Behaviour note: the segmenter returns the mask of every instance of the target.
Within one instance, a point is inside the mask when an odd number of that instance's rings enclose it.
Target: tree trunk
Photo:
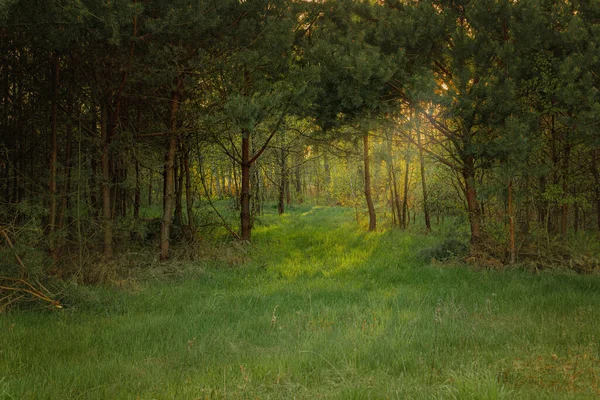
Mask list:
[[[597,222],[597,227],[600,232],[600,173],[598,169],[597,163],[600,156],[600,148],[592,152],[591,168],[594,181],[594,190],[596,206]]]
[[[294,187],[295,191],[296,201],[301,204],[303,201],[302,183],[301,174],[301,167],[303,160],[303,153],[301,150],[296,153],[294,171]]]
[[[148,206],[151,207],[153,203],[152,195],[153,189],[153,181],[154,171],[151,169],[149,169],[148,178]]]
[[[181,154],[177,161],[177,165],[175,166],[174,171],[176,179],[175,184],[175,218],[174,218],[176,226],[183,226],[183,205],[182,205],[184,178],[183,156]]]
[[[240,210],[240,190],[238,177],[237,172],[237,165],[234,160],[233,162],[232,160],[232,178],[234,182],[234,186],[235,192],[232,197],[235,199],[235,210]]]
[[[172,93],[170,105],[170,116],[169,120],[170,126],[170,130],[166,155],[166,160],[164,168],[164,187],[163,216],[161,226],[160,253],[160,260],[166,260],[169,258],[170,240],[170,231],[174,202],[174,166],[177,149],[177,144],[178,140],[176,132],[177,128],[177,112],[179,105],[179,91],[182,85],[182,79],[177,77],[177,87]]]
[[[135,181],[134,204],[134,208],[133,213],[134,219],[139,219],[139,216],[141,204],[141,184],[140,167],[139,162],[136,158],[135,163],[135,177],[136,181]]]
[[[113,257],[113,243],[111,199],[111,194],[110,159],[109,148],[110,142],[110,138],[108,130],[108,120],[106,99],[103,99],[101,106],[101,119],[100,124],[102,148],[101,165],[102,216],[103,234],[104,257],[108,260]]]
[[[402,204],[401,227],[403,229],[408,229],[408,219],[409,218],[407,214],[408,210],[408,196],[409,186],[410,164],[410,139],[407,144],[405,159],[405,166],[404,187],[403,200]]]
[[[58,56],[54,56],[52,72],[52,92],[51,115],[51,143],[50,166],[50,181],[49,185],[50,193],[49,226],[50,238],[50,248],[53,255],[55,251],[55,240],[54,235],[56,227],[57,207],[57,150],[57,123],[58,103],[57,94],[59,82],[59,70],[60,60]],[[16,172],[17,165],[15,162],[14,168]],[[15,191],[17,185],[15,185]]]
[[[374,231],[376,228],[376,215],[371,193],[371,183],[369,155],[369,134],[368,132],[363,135],[363,143],[364,179],[364,192],[367,204],[369,216],[369,231]]]
[[[481,237],[481,231],[480,212],[477,200],[477,194],[475,186],[474,158],[470,156],[465,157],[463,175],[465,183],[465,192],[467,204],[467,210],[469,218],[471,233],[471,244],[479,244]]]
[[[287,171],[287,158],[286,151],[282,147],[280,157],[280,177],[278,201],[278,214],[281,215],[285,212],[285,206],[284,202],[285,202],[286,191]]]
[[[562,175],[562,190],[565,197],[569,191],[568,189],[569,179],[569,172],[570,150],[570,145],[566,144],[564,152],[563,168]],[[569,205],[567,202],[563,202],[561,209],[561,236],[566,237],[568,228],[568,219]]]
[[[72,163],[72,122],[69,120],[66,127],[66,140],[67,140],[65,152],[65,161],[64,174],[65,180],[61,197],[61,207],[58,218],[58,231],[62,230],[65,225],[65,220],[68,214],[70,206],[71,175]]]
[[[400,195],[399,195],[394,162],[393,143],[393,135],[392,134],[387,138],[388,142],[389,172],[391,183],[390,187],[391,191],[391,198],[393,218],[392,219],[394,226],[399,226],[401,219],[401,214],[402,212],[400,202]]]
[[[509,225],[510,259],[510,264],[514,264],[516,261],[515,233],[514,209],[513,198],[513,183],[511,179],[508,186],[508,209]]]
[[[243,131],[242,138],[242,161],[241,166],[242,172],[241,203],[241,236],[242,240],[249,241],[251,240],[251,232],[252,224],[250,212],[250,137],[250,133],[246,131]]]
[[[420,125],[417,119],[417,138],[419,150],[420,165],[421,177],[423,196],[423,207],[425,223],[427,232],[431,232],[431,223],[429,211],[427,191],[426,182],[425,163],[424,154],[421,142],[421,138]]]
[[[193,232],[194,223],[193,204],[193,198],[191,178],[191,173],[189,165],[189,148],[187,145],[182,155],[184,168],[185,178],[186,202],[186,210],[187,214],[188,222],[187,226],[190,228],[190,232]]]

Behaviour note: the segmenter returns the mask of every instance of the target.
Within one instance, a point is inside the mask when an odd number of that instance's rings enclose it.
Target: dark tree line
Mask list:
[[[227,228],[234,236],[250,241],[253,219],[266,199],[276,200],[281,214],[292,201],[302,201],[331,187],[331,157],[361,163],[359,182],[368,211],[370,231],[377,228],[377,205],[386,195],[394,222],[406,229],[416,194],[410,192],[411,179],[419,180],[419,206],[427,231],[432,229],[431,213],[444,216],[428,181],[430,167],[444,169],[464,206],[474,246],[486,242],[494,223],[506,224],[509,261],[516,262],[519,251],[541,233],[547,238],[566,238],[571,232],[600,230],[600,116],[599,66],[600,5],[596,2],[530,0],[436,1],[262,1],[121,0],[107,2],[14,0],[2,6],[0,29],[0,160],[1,226],[36,228],[43,240],[38,243],[56,263],[74,242],[110,259],[129,225],[139,222],[142,205],[160,207],[160,259],[168,260],[174,229],[189,239],[198,235],[194,209],[200,200],[228,195],[240,213],[240,225]],[[374,190],[372,180],[380,157],[386,166],[386,190]],[[318,169],[320,177],[310,180],[309,173]]]

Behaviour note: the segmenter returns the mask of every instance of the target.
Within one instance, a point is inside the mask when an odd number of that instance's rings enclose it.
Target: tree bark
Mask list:
[[[562,187],[563,195],[566,196],[569,191],[568,189],[569,179],[569,168],[570,154],[571,150],[569,144],[566,144],[564,152],[563,168],[562,175]],[[561,236],[566,237],[568,228],[568,219],[569,205],[567,202],[563,202],[561,209]]]
[[[278,201],[278,214],[281,215],[285,212],[285,198],[286,194],[287,172],[287,156],[286,151],[282,146],[280,157],[280,177]]]
[[[510,259],[510,264],[514,264],[516,261],[515,233],[514,207],[513,200],[513,183],[511,178],[508,187],[508,209],[509,225]]]
[[[57,123],[58,103],[57,94],[59,82],[59,72],[60,60],[58,56],[54,56],[53,60],[52,75],[52,92],[51,115],[51,143],[50,166],[50,180],[49,184],[50,194],[49,224],[50,240],[50,248],[52,253],[54,254],[56,245],[54,235],[56,229],[57,209],[57,138]],[[15,170],[17,165],[15,162]]]
[[[405,166],[404,185],[404,189],[402,205],[401,226],[402,229],[408,229],[408,220],[409,216],[407,215],[408,209],[408,197],[409,185],[410,163],[410,145],[411,141],[409,140],[407,143],[405,158]]]
[[[61,197],[61,208],[58,217],[58,231],[62,230],[65,224],[65,220],[69,211],[70,205],[71,176],[72,162],[72,122],[69,120],[66,127],[66,140],[65,159],[64,174],[65,180]]]
[[[134,197],[134,208],[133,213],[134,219],[139,219],[140,208],[141,206],[141,184],[140,167],[139,162],[136,158],[135,163],[135,180],[136,178]]]
[[[101,165],[102,216],[104,257],[108,260],[113,258],[113,243],[111,200],[111,193],[110,160],[109,147],[111,139],[107,128],[108,122],[107,107],[106,100],[103,98],[101,106],[101,117],[100,124],[102,148]]]
[[[425,163],[424,154],[421,142],[421,138],[420,125],[417,119],[417,140],[419,149],[420,167],[421,177],[423,196],[423,207],[425,223],[427,232],[431,232],[431,224],[428,201],[426,182]]]
[[[182,80],[179,76],[176,81],[177,86],[172,92],[170,104],[170,116],[169,120],[170,126],[170,130],[166,155],[166,160],[164,168],[164,189],[163,216],[161,224],[160,255],[160,260],[167,260],[170,255],[170,232],[174,202],[174,166],[177,148],[177,144],[178,140],[176,132],[177,128],[177,114],[179,103],[180,90],[182,85]]]
[[[184,149],[183,160],[185,176],[186,205],[186,209],[188,222],[187,225],[190,229],[190,231],[193,231],[194,224],[193,201],[192,185],[191,174],[189,163],[189,148]]]
[[[597,163],[600,156],[600,148],[592,152],[591,169],[595,184],[594,187],[595,200],[596,204],[597,224],[598,229],[600,232],[600,173],[598,169]]]
[[[364,176],[364,192],[367,204],[369,216],[369,231],[374,231],[376,228],[376,215],[371,193],[371,178],[370,173],[369,150],[369,134],[368,132],[363,135],[363,148]]]
[[[469,218],[471,233],[471,244],[479,244],[481,237],[481,219],[480,212],[477,200],[477,194],[475,184],[475,179],[474,160],[472,156],[466,156],[464,162],[463,176],[465,183],[465,192],[467,204],[467,210]]]
[[[250,132],[244,131],[242,135],[242,161],[241,159],[242,179],[241,196],[240,200],[241,204],[241,236],[242,240],[249,241],[251,240],[251,232],[252,224],[250,212],[250,166],[251,168],[250,159]]]
[[[181,153],[177,160],[177,163],[174,169],[176,179],[175,184],[175,218],[174,218],[176,226],[183,226],[183,207],[182,203],[183,197],[184,173],[183,161],[183,157]]]
[[[296,157],[295,165],[294,170],[294,183],[295,189],[296,201],[301,204],[303,201],[302,185],[301,172],[301,166],[303,159],[303,152],[298,150]]]

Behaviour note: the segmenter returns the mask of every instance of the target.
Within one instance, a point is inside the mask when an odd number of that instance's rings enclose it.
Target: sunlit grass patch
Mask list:
[[[417,253],[438,240],[434,235],[419,236],[398,230],[367,232],[356,227],[352,213],[342,208],[311,208],[304,206],[280,217],[271,208],[255,227],[253,243],[245,248],[247,260],[235,265],[222,262],[200,263],[198,272],[173,279],[140,282],[134,291],[107,287],[81,287],[81,292],[62,313],[13,313],[0,318],[0,397],[29,399],[198,398],[234,399],[253,398],[289,399],[438,398],[594,398],[597,394],[600,282],[597,277],[546,273],[534,275],[521,271],[477,271],[461,265],[429,265]]]

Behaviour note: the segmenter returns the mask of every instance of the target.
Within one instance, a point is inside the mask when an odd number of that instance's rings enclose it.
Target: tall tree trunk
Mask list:
[[[65,152],[65,161],[64,174],[65,180],[61,196],[61,207],[58,218],[58,231],[62,230],[65,225],[65,220],[68,214],[70,206],[71,175],[72,163],[72,122],[69,120],[66,127],[66,140],[67,140]]]
[[[135,163],[135,181],[134,204],[134,208],[133,213],[134,219],[139,219],[139,216],[141,204],[141,184],[140,167],[139,162],[136,158]]]
[[[52,92],[51,115],[51,143],[50,166],[50,181],[49,185],[50,193],[49,226],[50,238],[50,249],[54,255],[55,250],[55,241],[54,234],[56,229],[57,209],[57,154],[58,150],[57,139],[57,130],[58,98],[59,72],[60,60],[58,56],[54,56],[53,60],[52,77]],[[16,162],[14,166],[16,172],[17,165]]]
[[[109,152],[110,138],[108,130],[108,124],[107,103],[104,98],[101,103],[101,117],[100,124],[102,148],[101,165],[101,180],[102,202],[102,214],[103,236],[104,255],[107,260],[113,258],[113,243],[111,199],[110,153]]]
[[[298,151],[296,155],[294,171],[294,182],[296,199],[298,203],[302,203],[303,201],[302,185],[301,174],[301,166],[303,159],[303,155],[302,151]]]
[[[394,226],[398,226],[401,220],[401,216],[400,195],[399,195],[394,162],[393,143],[393,136],[390,132],[390,135],[387,139],[388,151],[389,163],[388,161],[390,179],[391,183],[390,188],[392,208],[392,215],[393,213],[392,221]]]
[[[467,210],[469,218],[471,233],[471,244],[479,244],[481,237],[481,219],[479,207],[477,200],[477,194],[475,184],[475,177],[474,160],[472,156],[466,156],[464,162],[463,176],[465,185],[465,192],[467,204]]]
[[[183,156],[181,154],[177,161],[177,165],[174,169],[176,179],[175,186],[175,224],[178,226],[183,226],[183,212],[182,199],[183,195],[184,173],[184,169],[182,160]]]
[[[148,178],[148,206],[151,207],[153,203],[152,195],[153,193],[153,181],[154,171],[151,169],[149,169]]]
[[[242,136],[242,161],[241,166],[242,172],[241,203],[241,236],[242,240],[249,241],[251,240],[251,232],[252,224],[250,210],[250,133],[246,131],[243,131]]]
[[[408,209],[408,197],[409,187],[410,165],[410,141],[411,140],[407,141],[407,145],[405,157],[405,166],[404,185],[404,189],[402,205],[401,228],[406,230],[408,227],[408,220],[409,216],[407,215]]]
[[[99,220],[99,216],[98,181],[98,167],[97,150],[94,145],[92,154],[90,156],[90,171],[88,184],[89,188],[89,202],[88,207],[93,218]],[[97,141],[97,109],[93,106],[91,112],[92,119],[91,130],[94,143]]]
[[[597,222],[597,227],[600,232],[600,173],[598,167],[598,159],[600,159],[600,148],[592,152],[591,168],[594,181],[594,190],[596,206]]]
[[[237,172],[237,165],[234,160],[233,162],[232,160],[232,178],[234,182],[234,186],[235,192],[233,196],[235,200],[235,210],[240,210],[240,190],[238,177]]]
[[[423,196],[423,207],[425,223],[427,232],[431,232],[431,223],[429,209],[427,191],[426,182],[425,163],[424,154],[421,142],[421,138],[420,125],[419,120],[417,120],[417,138],[419,150],[420,165],[421,177]]]
[[[363,151],[364,173],[364,192],[367,204],[369,216],[369,231],[374,231],[376,228],[376,215],[371,193],[371,184],[369,152],[369,134],[370,133],[366,132],[363,137]]]
[[[508,186],[508,206],[509,228],[510,255],[510,264],[514,264],[516,261],[515,233],[515,221],[513,195],[513,183],[512,178]]]
[[[160,255],[160,260],[167,260],[170,255],[170,232],[174,202],[174,166],[177,148],[177,113],[179,105],[179,100],[180,92],[183,82],[182,78],[178,76],[176,84],[176,89],[173,90],[170,103],[170,116],[169,120],[170,126],[170,130],[166,155],[166,160],[164,168],[164,187],[163,216],[161,224]]]
[[[280,177],[278,199],[278,214],[281,215],[285,212],[285,196],[286,192],[287,172],[287,159],[286,150],[282,147],[280,155]]]
[[[187,225],[189,228],[190,232],[193,232],[194,225],[193,202],[193,198],[191,178],[191,173],[189,163],[189,155],[190,151],[188,146],[185,147],[182,155],[184,168],[185,178],[186,204],[186,209],[188,222]]]
[[[569,182],[569,167],[570,155],[571,149],[569,144],[565,145],[563,165],[562,178],[562,190],[565,197],[569,192],[568,188]],[[569,205],[567,202],[563,202],[561,209],[561,236],[566,237],[568,228],[568,219]],[[567,140],[567,138],[564,139]]]
[[[323,158],[324,176],[324,180],[323,185],[321,188],[325,191],[326,195],[326,198],[329,199],[329,192],[331,180],[331,173],[329,161],[329,155],[327,149],[325,149],[327,148],[323,149]]]

